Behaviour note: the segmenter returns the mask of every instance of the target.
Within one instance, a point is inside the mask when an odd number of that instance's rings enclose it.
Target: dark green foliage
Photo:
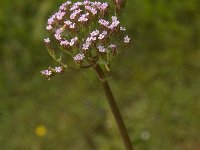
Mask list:
[[[65,75],[56,77],[49,81],[43,78],[39,72],[49,64],[56,65],[47,52],[42,39],[48,35],[45,29],[45,24],[48,16],[52,14],[62,2],[61,0],[57,1],[21,0],[14,1],[8,0],[1,0],[0,9],[0,149],[7,150],[61,150],[65,149],[76,150],[122,150],[123,146],[117,129],[103,92],[94,71],[90,70],[76,71],[68,71]],[[124,48],[120,54],[114,60],[108,78],[134,143],[137,150],[200,150],[200,96],[199,92],[200,86],[200,0],[184,0],[180,1],[164,0],[141,1],[131,0],[127,0],[127,6],[121,18],[123,23],[127,27],[129,34],[133,39],[133,45],[129,48]],[[35,135],[35,130],[39,124],[47,127],[47,133],[44,137],[40,138]],[[142,134],[150,134],[150,138],[146,141],[141,138]]]

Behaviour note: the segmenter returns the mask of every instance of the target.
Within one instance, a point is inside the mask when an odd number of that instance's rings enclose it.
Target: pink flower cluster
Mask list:
[[[51,67],[48,69],[42,70],[41,73],[42,75],[48,78],[49,78],[55,74],[57,74],[55,73],[59,74],[63,73],[64,69],[63,67],[59,66],[60,67],[51,68]]]
[[[120,25],[121,24],[117,17],[118,16],[109,16],[109,8],[110,8],[108,3],[98,2],[92,2],[88,0],[84,0],[83,2],[74,2],[68,1],[62,4],[59,8],[59,10],[50,17],[47,22],[46,29],[53,35],[51,39],[49,38],[44,39],[44,42],[48,45],[52,44],[52,38],[55,40],[59,47],[61,46],[64,50],[71,54],[74,62],[82,64],[86,57],[90,57],[95,54],[99,55],[99,57],[105,57],[104,53],[105,54],[109,52],[116,53],[119,46],[120,46],[120,42],[126,44],[130,43],[130,39],[128,35],[125,34],[126,28]],[[46,76],[50,76],[54,72],[59,73],[61,68],[55,68],[52,70],[43,70],[41,73]]]
[[[103,40],[106,36],[108,32],[106,31],[102,31],[102,32],[101,34],[99,30],[95,30],[91,32],[89,37],[86,38],[86,41],[83,45],[82,49],[84,50],[88,50],[91,45],[92,47],[92,43],[93,44],[98,40]]]

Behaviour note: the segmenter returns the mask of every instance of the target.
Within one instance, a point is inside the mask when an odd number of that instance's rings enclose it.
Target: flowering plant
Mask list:
[[[49,32],[52,37],[44,39],[46,46],[51,57],[62,65],[54,68],[50,67],[45,70],[41,71],[42,75],[43,75],[49,79],[56,74],[63,73],[65,68],[76,68],[86,68],[98,63],[104,65],[109,72],[110,68],[110,64],[113,56],[114,56],[119,52],[120,46],[128,45],[130,42],[129,36],[125,34],[126,28],[121,25],[119,20],[117,16],[110,14],[110,7],[108,3],[92,2],[85,0],[86,1],[73,3],[70,0],[62,4],[57,12],[51,16],[48,20],[46,28]],[[68,59],[68,63],[64,62],[62,53],[66,53],[72,57]],[[55,44],[62,51],[59,55],[59,51],[55,50]],[[69,61],[74,61],[74,65]]]
[[[51,16],[48,20],[46,28],[49,32],[51,34],[51,38],[44,39],[46,46],[51,57],[61,65],[55,68],[49,67],[48,69],[41,71],[42,75],[49,79],[54,75],[63,73],[65,69],[75,69],[88,68],[92,67],[96,72],[101,82],[109,104],[117,124],[125,146],[127,150],[133,150],[132,144],[124,123],[123,119],[115,101],[115,99],[113,95],[104,73],[100,65],[104,65],[109,72],[110,68],[110,64],[113,58],[119,51],[120,47],[129,45],[130,41],[129,35],[125,34],[126,28],[122,26],[116,14],[122,9],[126,1],[122,0],[114,0],[115,8],[115,16],[110,12],[111,8],[108,3],[96,2],[92,2],[88,0],[84,0],[86,1],[72,3],[70,0],[62,4],[57,12]],[[60,50],[62,51],[55,50],[55,44]],[[62,52],[63,53],[68,54],[63,56]],[[67,59],[67,63],[64,61]]]

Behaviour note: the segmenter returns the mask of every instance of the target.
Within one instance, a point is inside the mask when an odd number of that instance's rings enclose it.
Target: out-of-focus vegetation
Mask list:
[[[112,115],[110,111],[102,89],[94,71],[90,70],[78,71],[68,71],[65,75],[56,77],[49,81],[40,76],[39,71],[49,65],[56,65],[48,54],[43,43],[43,38],[48,35],[45,29],[45,24],[48,16],[52,14],[63,1],[59,0],[55,1],[51,0],[1,0],[0,3],[0,150],[62,150],[66,149],[73,150],[123,150],[123,145]],[[108,76],[112,88],[120,108],[123,115],[131,137],[137,150],[200,150],[200,32],[200,0],[184,0],[180,1],[174,0],[141,0],[127,0],[127,6],[121,18],[134,42],[132,46],[128,49],[123,49],[119,56],[113,62],[112,69]]]

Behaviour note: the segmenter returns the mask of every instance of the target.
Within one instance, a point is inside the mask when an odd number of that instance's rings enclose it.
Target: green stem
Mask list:
[[[124,145],[126,149],[127,150],[133,150],[133,147],[129,136],[126,128],[121,114],[116,103],[115,99],[113,95],[110,87],[103,71],[99,65],[100,64],[98,64],[93,67],[95,71],[96,71],[98,75],[104,90],[106,96],[110,107],[115,119],[119,130],[124,143]]]

